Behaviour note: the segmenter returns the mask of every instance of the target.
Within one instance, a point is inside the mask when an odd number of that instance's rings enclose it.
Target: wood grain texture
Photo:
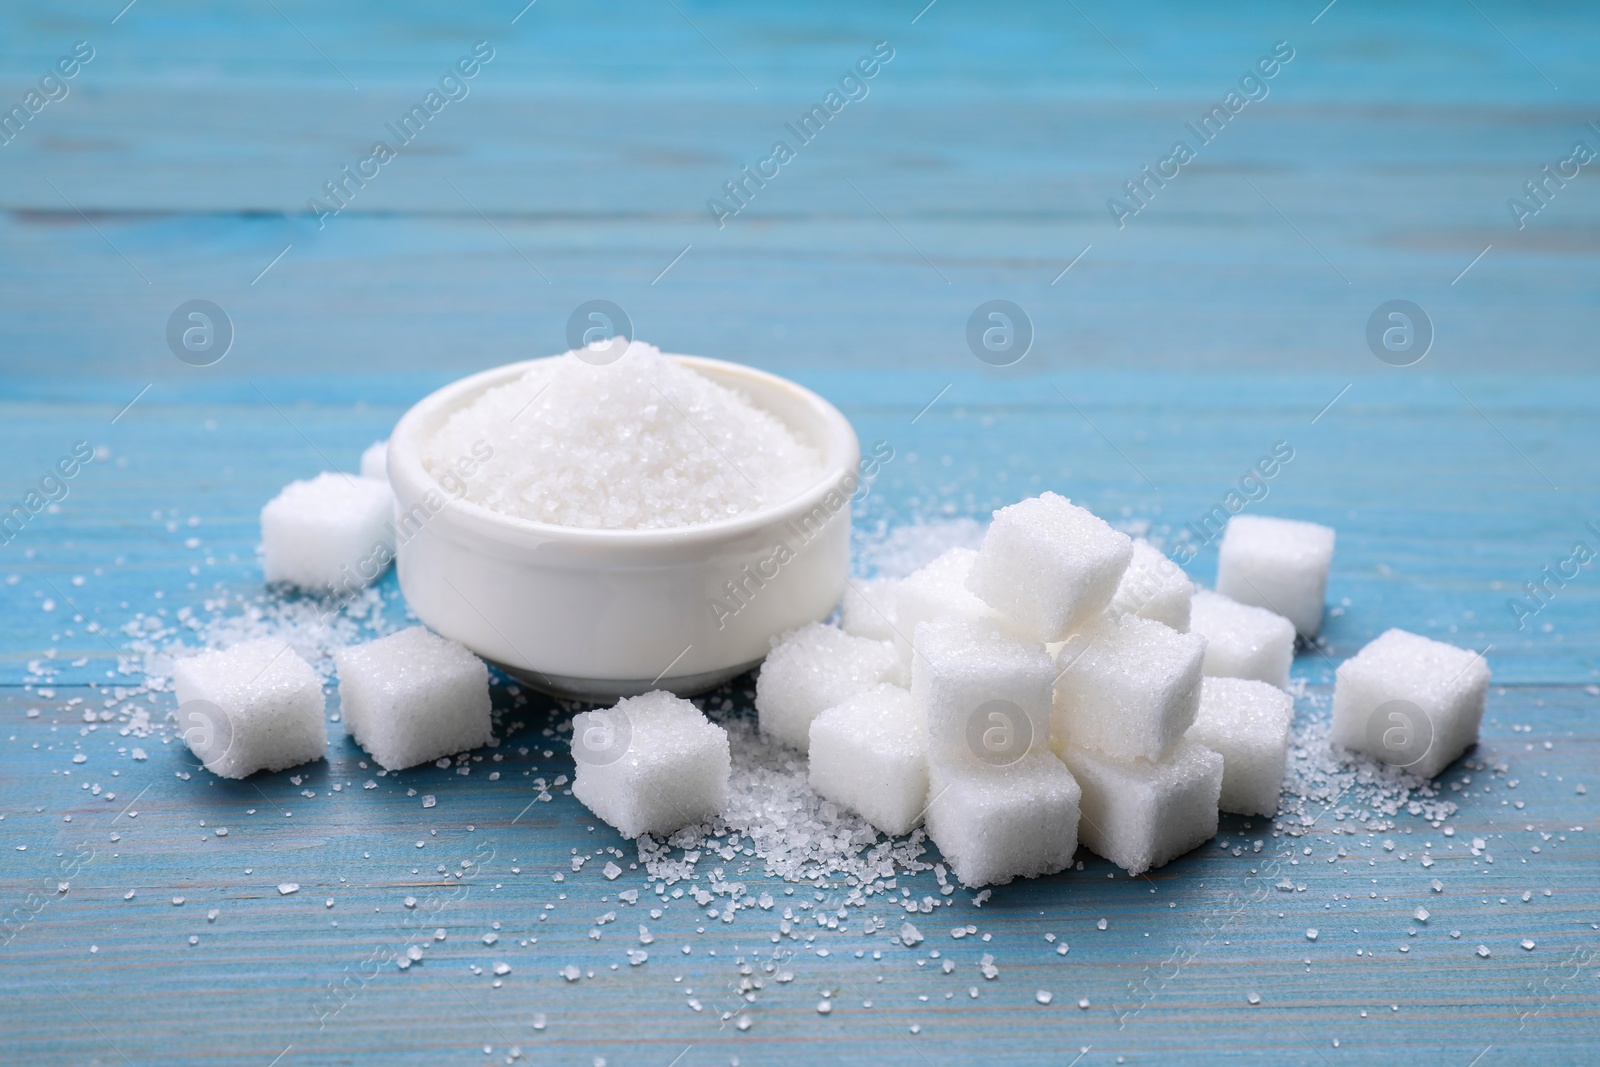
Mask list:
[[[1600,587],[1587,567],[1521,629],[1506,602],[1600,523],[1600,376],[1594,375],[1600,207],[1586,169],[1519,231],[1504,202],[1582,138],[1600,147],[1600,18],[1564,5],[1098,5],[920,5],[534,4],[390,5],[17,4],[0,11],[0,102],[16,101],[75,40],[92,40],[97,56],[0,154],[0,505],[8,508],[80,439],[105,449],[0,555],[0,1061],[137,1064],[486,1063],[646,1064],[1251,1063],[1584,1064],[1600,1050],[1600,943],[1592,792],[1600,759]],[[982,907],[924,874],[901,880],[912,897],[953,901],[914,919],[928,939],[914,951],[889,942],[904,913],[880,904],[887,931],[778,931],[776,912],[742,911],[730,925],[679,899],[652,920],[644,876],[570,870],[572,851],[633,850],[562,791],[530,808],[532,779],[572,773],[552,708],[495,691],[504,740],[466,775],[429,767],[377,779],[338,727],[328,761],[235,784],[195,772],[184,748],[83,720],[115,683],[129,619],[259,592],[256,511],[287,480],[343,466],[427,391],[471,370],[559,350],[570,309],[596,295],[621,302],[645,340],[779,370],[822,392],[895,454],[857,515],[858,529],[986,511],[1046,487],[1167,537],[1207,512],[1277,440],[1296,451],[1256,510],[1326,521],[1340,529],[1324,646],[1296,658],[1311,715],[1339,661],[1391,625],[1488,651],[1496,679],[1479,751],[1442,779],[1461,809],[1444,830],[1409,814],[1374,835],[1337,808],[1301,839],[1225,816],[1218,842],[1134,881],[1084,851],[1085,870],[998,889]],[[471,90],[321,230],[304,204],[477,39],[498,50]],[[879,39],[897,55],[857,101],[722,230],[704,204]],[[1270,89],[1121,230],[1104,205],[1280,38],[1297,50]],[[972,307],[997,295],[1021,303],[1037,328],[1033,351],[1013,368],[980,367],[963,338]],[[179,364],[163,338],[173,307],[196,296],[221,303],[237,328],[233,351],[208,369]],[[1398,296],[1421,303],[1438,330],[1427,359],[1403,369],[1374,360],[1363,335],[1373,307]],[[813,899],[734,857],[728,869],[792,908]],[[746,1032],[732,1025],[743,963],[764,980]],[[438,928],[448,936],[407,972],[386,961]],[[54,684],[28,684],[28,664],[54,651]],[[628,965],[641,921],[654,935],[647,964]],[[1216,563],[1210,548],[1189,569],[1207,583]]]

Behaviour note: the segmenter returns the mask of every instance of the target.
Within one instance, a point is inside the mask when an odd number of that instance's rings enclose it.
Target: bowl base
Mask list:
[[[689,697],[704,693],[757,666],[762,661],[758,659],[737,666],[693,674],[660,677],[656,679],[588,679],[548,673],[491,661],[498,668],[536,691],[558,698],[594,703],[612,703],[621,698],[636,696],[656,690],[666,690],[680,697]]]

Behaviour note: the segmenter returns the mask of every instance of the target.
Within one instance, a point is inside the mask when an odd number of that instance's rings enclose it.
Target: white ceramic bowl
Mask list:
[[[537,360],[502,366],[459,380],[421,400],[402,417],[390,438],[387,471],[399,505],[397,567],[403,595],[422,622],[532,685],[551,694],[600,701],[662,688],[684,695],[707,690],[760,662],[778,633],[830,615],[842,593],[849,560],[850,501],[859,477],[859,445],[851,425],[833,405],[791,381],[744,366],[705,358],[676,356],[680,363],[749,397],[822,454],[825,471],[811,487],[783,504],[716,523],[662,530],[593,530],[545,524],[500,514],[451,494],[421,464],[418,442],[446,418],[486,390],[522,375]]]

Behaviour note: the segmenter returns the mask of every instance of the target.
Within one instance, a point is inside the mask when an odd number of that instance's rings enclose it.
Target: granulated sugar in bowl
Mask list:
[[[397,563],[402,591],[420,620],[536,687],[560,695],[602,700],[663,687],[682,694],[705,690],[757,663],[778,633],[828,616],[839,601],[848,567],[850,499],[859,487],[859,445],[850,424],[834,406],[791,381],[738,364],[663,353],[634,341],[615,360],[595,349],[503,366],[457,381],[422,400],[401,418],[389,444],[388,475],[397,497]]]

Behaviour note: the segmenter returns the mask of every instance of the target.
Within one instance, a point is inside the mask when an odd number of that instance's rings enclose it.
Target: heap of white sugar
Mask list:
[[[929,869],[935,865],[923,860],[926,837],[920,829],[900,838],[883,837],[864,819],[819,796],[810,788],[804,759],[786,747],[762,736],[750,718],[736,714],[734,700],[709,697],[698,702],[728,732],[732,761],[728,808],[716,817],[681,829],[665,840],[645,834],[638,839],[638,854],[649,875],[669,885],[693,878],[703,857],[717,872],[712,879],[712,893],[725,894],[716,884],[723,881],[720,864],[742,856],[759,860],[763,874],[793,883],[820,886],[840,880],[859,888],[856,898],[884,890],[898,875]],[[730,908],[737,910],[743,887],[729,886]]]
[[[534,364],[521,378],[488,390],[448,418],[421,446],[423,466],[441,478],[463,457],[479,457],[486,443],[494,454],[465,480],[465,498],[502,514],[555,525],[599,529],[661,529],[711,523],[789,500],[820,478],[822,457],[774,416],[734,390],[719,385],[649,345],[634,341],[619,360],[600,365],[575,352]]]

